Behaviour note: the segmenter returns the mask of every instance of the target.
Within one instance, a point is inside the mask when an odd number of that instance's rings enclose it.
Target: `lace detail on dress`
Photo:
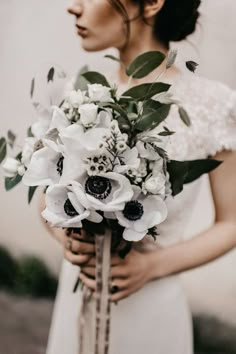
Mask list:
[[[176,132],[170,140],[168,151],[171,158],[180,160],[184,159],[205,158],[215,154],[223,149],[232,150],[236,150],[236,92],[232,90],[224,84],[206,79],[201,77],[185,75],[180,82],[172,88],[173,92],[181,101],[184,107],[188,112],[190,116],[192,124],[190,128],[183,125],[177,116],[177,110],[174,106],[168,121],[168,125]]]

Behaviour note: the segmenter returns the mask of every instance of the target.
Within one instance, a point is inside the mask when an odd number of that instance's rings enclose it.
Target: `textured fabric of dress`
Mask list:
[[[141,290],[116,304],[112,304],[111,313],[111,333],[110,354],[191,354],[193,351],[191,314],[178,274],[147,283]],[[176,107],[172,107],[171,113],[164,125],[177,133],[169,138],[166,149],[171,159],[182,160],[205,158],[225,149],[236,150],[236,93],[223,84],[187,73],[179,77],[171,89],[188,112],[192,123],[190,128],[183,124],[178,115]],[[79,270],[64,260],[61,273],[59,286],[49,339],[47,354],[78,354],[78,319],[81,301],[81,293],[72,294],[72,289]],[[149,236],[135,246],[141,253],[160,246],[165,247],[180,241],[193,209],[201,184],[201,179],[185,186],[183,192],[175,197],[167,198],[168,212],[168,217],[158,228],[160,236],[156,242]],[[88,344],[93,342],[93,326],[94,316],[92,302],[87,313],[87,323],[86,340]],[[92,346],[86,354],[93,354]]]

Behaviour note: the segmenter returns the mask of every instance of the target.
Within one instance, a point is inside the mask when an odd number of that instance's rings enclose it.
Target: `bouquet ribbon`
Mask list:
[[[92,313],[89,312],[89,307],[92,295],[91,291],[86,287],[83,288],[80,314],[79,321],[79,354],[109,354],[110,322],[110,311],[111,307],[110,294],[110,285],[111,281],[110,272],[111,248],[111,230],[107,230],[103,235],[95,235],[96,255],[96,281],[95,304],[95,321],[91,317]],[[89,331],[89,327],[93,333],[85,333],[86,329]],[[88,328],[87,323],[88,320],[90,324]],[[94,339],[92,345],[91,343],[91,339]],[[87,348],[92,348],[92,352]]]

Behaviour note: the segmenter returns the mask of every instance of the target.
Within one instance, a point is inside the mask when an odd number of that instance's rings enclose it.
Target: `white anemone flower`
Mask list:
[[[80,180],[81,184],[82,184],[85,191],[87,197],[93,209],[102,211],[111,212],[123,209],[127,201],[131,200],[133,195],[133,191],[129,180],[125,177],[119,174],[113,172],[109,172],[95,176],[89,176],[88,177],[86,173]]]
[[[48,185],[59,184],[68,184],[72,180],[77,179],[83,171],[80,161],[76,159],[75,155],[69,156],[63,149],[56,151],[49,147],[45,147],[33,153],[29,166],[27,170],[24,175],[23,179],[23,183],[28,186]]]
[[[104,150],[104,148],[100,148],[100,144],[104,142],[104,138],[108,137],[110,134],[110,130],[106,128],[95,128],[84,131],[83,127],[76,124],[74,124],[63,130],[60,134],[60,138],[68,152],[77,152],[79,156],[83,159],[100,153]]]
[[[61,149],[60,145],[61,146],[59,138],[59,133],[69,126],[70,124],[65,114],[61,109],[54,105],[53,109],[53,113],[51,122],[49,128],[45,134],[42,138],[43,144],[50,147],[54,150],[56,151],[60,151]]]
[[[38,115],[37,120],[31,127],[31,129],[33,136],[37,138],[38,140],[42,138],[48,130],[52,119],[52,109],[47,109],[40,105],[38,105],[37,108],[37,113]]]
[[[68,103],[75,108],[79,108],[79,106],[88,101],[88,97],[86,97],[86,91],[77,90],[73,90],[68,93],[67,100]]]
[[[119,224],[125,227],[123,234],[123,238],[128,241],[132,241],[137,242],[144,238],[147,233],[149,229],[159,224],[165,220],[167,216],[167,208],[165,203],[160,196],[152,195],[144,196],[141,192],[140,188],[134,186],[134,195],[131,201],[127,202],[123,210],[115,212],[115,214],[119,222]]]
[[[63,227],[68,228],[73,227],[77,228],[82,227],[81,220],[87,219],[95,223],[100,223],[103,217],[94,211],[89,210],[89,204],[84,193],[80,184],[76,182],[73,182],[72,186],[68,186],[58,185],[50,186],[47,190],[45,199],[46,207],[42,214],[43,218],[50,222],[53,227]]]
[[[100,84],[88,84],[88,92],[89,98],[91,102],[113,102],[113,100],[111,97],[111,88],[104,86]]]
[[[43,145],[42,141],[34,137],[29,137],[25,139],[23,148],[22,153],[21,161],[24,165],[24,166],[28,167],[30,163],[31,159],[32,156],[35,151],[38,150],[43,147]]]

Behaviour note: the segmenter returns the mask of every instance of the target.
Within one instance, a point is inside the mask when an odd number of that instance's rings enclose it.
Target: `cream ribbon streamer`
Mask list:
[[[109,354],[110,322],[110,311],[111,307],[110,296],[110,287],[111,279],[110,272],[111,250],[111,230],[107,230],[103,235],[95,235],[96,255],[96,284],[95,301],[91,304],[95,307],[92,312],[90,307],[92,298],[92,293],[88,288],[84,286],[82,294],[82,298],[79,322],[79,354]],[[96,316],[92,316],[94,312]]]

